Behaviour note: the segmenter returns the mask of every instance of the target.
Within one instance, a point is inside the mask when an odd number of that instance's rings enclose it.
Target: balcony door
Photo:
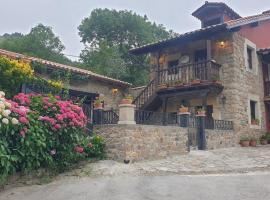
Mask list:
[[[207,49],[203,49],[195,51],[194,59],[195,61],[195,67],[193,71],[193,78],[196,79],[204,80],[208,78],[206,76],[207,72],[206,65],[206,62],[203,62],[207,60],[207,59]]]
[[[194,60],[196,62],[200,62],[208,60],[207,59],[207,49],[200,49],[202,50],[197,50],[195,51]]]

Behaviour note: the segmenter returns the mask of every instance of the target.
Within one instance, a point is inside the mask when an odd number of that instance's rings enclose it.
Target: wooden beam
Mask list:
[[[211,60],[212,58],[212,53],[211,50],[212,52],[211,44],[211,40],[206,40],[207,55],[207,60]]]

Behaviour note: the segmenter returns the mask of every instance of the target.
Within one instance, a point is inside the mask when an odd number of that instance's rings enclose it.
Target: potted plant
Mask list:
[[[97,109],[103,109],[103,101],[99,98],[97,97],[94,102],[94,108]]]
[[[133,100],[133,98],[130,94],[128,95],[127,95],[121,100],[120,104],[132,104]]]
[[[220,84],[221,82],[219,76],[215,75],[212,76],[212,80],[215,84],[216,83]]]
[[[182,113],[187,113],[189,111],[187,106],[186,108],[184,105],[181,105],[180,109],[179,107],[179,112]]]
[[[260,125],[260,120],[256,118],[254,119],[252,119],[251,122],[252,125]]]
[[[199,108],[197,111],[197,115],[204,116],[205,116],[206,110],[205,112],[204,108]]]
[[[183,82],[180,80],[179,80],[175,82],[175,86],[178,87],[179,87],[183,86]]]
[[[240,145],[243,147],[248,147],[250,145],[250,141],[248,137],[244,136],[243,135],[240,139]]]
[[[255,138],[251,138],[249,144],[251,147],[256,147],[257,145],[257,139]]]
[[[268,136],[265,135],[261,136],[260,141],[261,145],[265,145],[268,144],[267,137]]]
[[[266,135],[265,135],[268,142],[269,145],[270,143],[270,133],[268,132],[267,131]]]
[[[200,84],[201,82],[201,80],[197,78],[195,78],[191,80],[191,83],[194,84]]]

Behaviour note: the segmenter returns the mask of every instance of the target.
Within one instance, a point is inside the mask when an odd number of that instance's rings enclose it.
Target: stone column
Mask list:
[[[119,120],[118,124],[136,124],[135,119],[135,107],[137,107],[133,104],[120,104],[119,107]]]
[[[178,122],[181,128],[182,127],[187,128],[189,125],[189,120],[190,112],[181,112],[179,113],[178,114]]]

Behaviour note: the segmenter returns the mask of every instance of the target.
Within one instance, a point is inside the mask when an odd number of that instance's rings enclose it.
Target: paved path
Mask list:
[[[194,175],[190,176],[182,175],[158,176],[121,177],[115,177],[111,178],[107,177],[99,178],[66,178],[47,185],[39,186],[23,187],[10,190],[0,193],[0,199],[3,200],[92,200],[177,200],[181,199],[188,200],[195,200],[199,199],[206,200],[238,200],[242,199],[247,200],[270,200],[270,173],[255,173],[257,174],[219,175]]]
[[[127,165],[126,164],[108,160],[106,161],[101,161],[97,163],[88,165],[65,175],[73,175],[86,176],[91,175],[104,176],[135,175],[133,176],[146,175],[159,175],[180,174],[182,175],[199,174],[233,173],[243,173],[252,171],[265,170],[270,171],[270,145],[253,148],[230,148],[207,151],[193,151],[186,155],[170,157],[166,159],[151,161],[145,161]]]
[[[0,193],[0,200],[70,200],[93,199],[126,200],[145,199],[149,200],[170,199],[195,199],[236,200],[243,199],[266,200],[270,199],[270,146],[262,146],[255,148],[232,148],[209,151],[193,151],[187,155],[170,157],[170,158],[152,161],[145,161],[127,165],[122,163],[108,160],[84,165],[73,171],[61,175],[56,179],[58,180],[46,185],[11,188]]]

